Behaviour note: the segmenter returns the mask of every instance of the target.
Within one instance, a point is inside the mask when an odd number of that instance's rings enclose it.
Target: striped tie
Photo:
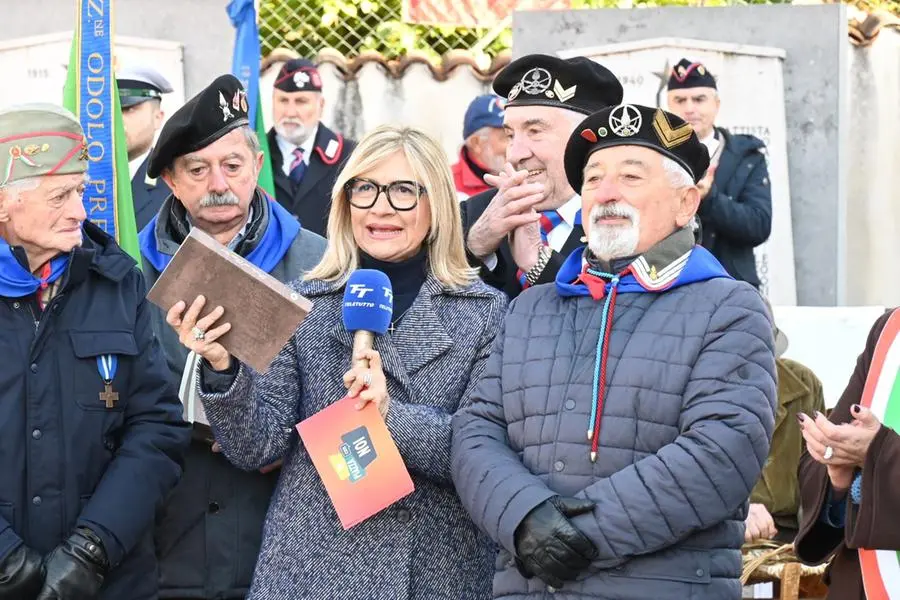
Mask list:
[[[291,164],[289,176],[294,183],[300,183],[306,171],[307,166],[304,160],[304,153],[302,148],[298,147],[293,152],[294,158]]]
[[[545,246],[549,246],[549,236],[554,229],[564,221],[557,210],[547,210],[540,213],[539,227],[541,239]],[[526,274],[519,269],[517,272],[517,277],[523,289],[529,287],[527,281]],[[576,223],[580,223],[579,219]],[[578,213],[580,216],[580,209]]]
[[[550,234],[557,226],[563,222],[561,215],[555,210],[541,211],[540,224],[541,239],[545,245],[549,245],[548,239]]]
[[[549,236],[556,227],[563,223],[561,215],[555,210],[541,211],[540,222],[540,233],[542,241],[545,246],[549,246]],[[523,271],[517,269],[517,277],[523,289],[527,289],[529,286],[527,282],[526,275]],[[576,227],[582,225],[582,216],[580,208],[575,214],[574,225]]]

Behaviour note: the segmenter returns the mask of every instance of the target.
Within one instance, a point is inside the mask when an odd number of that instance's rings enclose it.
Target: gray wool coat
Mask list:
[[[386,423],[414,480],[415,492],[348,531],[343,530],[319,477],[293,426],[347,394],[341,378],[350,366],[352,338],[343,325],[341,315],[343,287],[320,281],[300,282],[295,289],[313,301],[314,308],[263,376],[240,364],[234,381],[226,393],[207,393],[201,384],[201,397],[216,438],[229,460],[244,469],[255,469],[281,458],[285,460],[264,528],[263,542],[249,596],[249,600],[316,600],[339,599],[391,600],[476,600],[489,598],[495,548],[470,520],[454,491],[450,470],[451,419],[461,407],[465,407],[482,372],[506,308],[506,296],[480,282],[453,291],[429,276],[395,333],[376,337],[375,348],[381,354],[391,401]]]
[[[740,598],[741,555],[747,500],[767,456],[773,428],[776,392],[772,329],[759,293],[746,283],[720,278],[674,288],[663,293],[619,293],[611,333],[607,394],[603,411],[597,461],[592,464],[586,433],[591,407],[594,362],[603,303],[586,296],[562,298],[553,285],[538,286],[523,293],[513,303],[472,403],[454,418],[453,473],[462,502],[481,528],[502,546],[496,564],[494,599],[727,600]],[[556,494],[595,500],[595,511],[571,520],[596,546],[599,556],[578,580],[551,591],[538,578],[523,579],[513,562],[515,528],[534,507]]]

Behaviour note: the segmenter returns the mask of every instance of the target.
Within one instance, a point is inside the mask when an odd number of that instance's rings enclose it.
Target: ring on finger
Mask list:
[[[205,338],[205,332],[200,328],[195,326],[191,330],[191,332],[195,341],[203,341]]]
[[[826,446],[826,447],[823,454],[823,459],[826,461],[830,460],[833,456],[834,455],[834,451],[832,447],[830,446]]]
[[[372,381],[372,377],[371,373],[366,373],[366,374],[363,379],[363,384],[365,387],[369,387],[371,385]]]

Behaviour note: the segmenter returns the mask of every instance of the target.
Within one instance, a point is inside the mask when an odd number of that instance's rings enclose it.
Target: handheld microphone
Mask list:
[[[361,351],[373,348],[375,335],[383,335],[389,328],[393,312],[393,295],[390,280],[383,272],[371,269],[358,269],[349,276],[344,293],[342,311],[345,328],[353,334],[353,355],[355,356]],[[368,361],[354,359],[352,363],[353,367],[361,366],[368,367]]]

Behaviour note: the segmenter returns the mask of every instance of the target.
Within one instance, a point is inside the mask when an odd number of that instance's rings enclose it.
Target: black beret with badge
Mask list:
[[[668,90],[695,88],[701,87],[717,89],[717,87],[715,79],[706,67],[700,62],[691,62],[683,58],[672,69],[667,86]]]
[[[206,147],[236,128],[249,125],[247,96],[239,80],[229,73],[219,77],[206,88],[187,102],[174,113],[163,127],[156,144],[150,155],[147,172],[149,177],[156,178],[179,157]]]
[[[621,103],[624,93],[621,83],[613,73],[598,63],[585,57],[562,59],[551,55],[531,54],[512,61],[497,75],[493,83],[494,92],[507,99],[506,107],[541,105],[567,109],[587,114]]]
[[[286,61],[279,71],[273,84],[275,88],[287,92],[294,92],[309,91],[318,92],[322,91],[322,82],[320,74],[315,64],[310,60],[303,58],[299,58]]]
[[[615,146],[632,145],[650,148],[673,160],[687,171],[696,183],[703,177],[709,165],[709,155],[705,145],[700,142],[691,125],[675,115],[661,109],[633,104],[621,104],[592,114],[577,126],[569,139],[565,151],[564,162],[567,179],[574,190],[580,191],[583,183],[583,171],[589,156],[597,150]]]

